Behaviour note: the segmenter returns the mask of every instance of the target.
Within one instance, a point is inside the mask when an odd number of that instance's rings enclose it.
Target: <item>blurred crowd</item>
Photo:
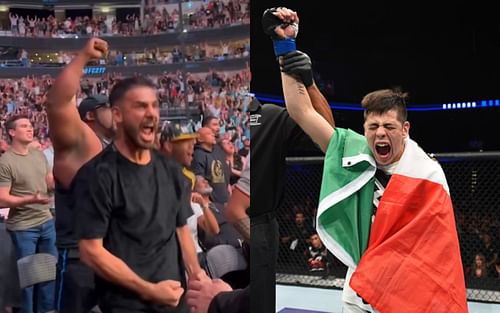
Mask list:
[[[192,109],[188,112],[196,112],[194,118],[199,120],[200,116],[214,116],[220,119],[221,134],[228,133],[237,150],[244,147],[244,138],[250,138],[248,109],[248,105],[242,95],[247,93],[250,80],[250,73],[248,68],[239,72],[226,73],[213,71],[209,73],[197,74],[177,72],[148,77],[157,84],[162,108]],[[38,77],[31,76],[18,79],[0,79],[0,122],[3,126],[6,120],[14,114],[25,114],[29,116],[34,126],[35,144],[45,144],[48,133],[48,124],[43,104],[47,90],[51,86],[53,78],[48,75]],[[98,93],[108,95],[111,88],[117,80],[123,77],[119,74],[112,73],[97,77],[86,77],[81,80],[81,91],[76,95],[78,104],[88,95]],[[7,143],[5,135],[2,131],[0,147],[4,151]]]
[[[180,19],[180,14],[178,8],[168,9],[164,6],[158,6],[162,3],[150,3],[146,5],[143,19],[137,14],[126,15],[122,20],[108,16],[91,16],[68,17],[63,20],[58,20],[53,14],[47,17],[29,16],[21,16],[17,14],[9,13],[10,31],[13,36],[30,37],[63,37],[86,36],[115,36],[150,35],[177,31]],[[232,0],[225,2],[220,0],[216,0],[201,4],[199,8],[184,14],[188,28],[197,29],[215,28],[238,24],[248,24],[250,20],[249,0]]]
[[[459,212],[457,216],[457,223],[461,247],[462,260],[466,276],[474,279],[495,278],[500,278],[500,245],[500,220],[492,214],[481,214],[481,210],[477,212]]]
[[[249,40],[238,42],[222,42],[215,44],[202,43],[198,45],[194,45],[187,48],[185,53],[177,46],[170,48],[157,48],[128,51],[111,50],[107,57],[97,62],[88,63],[91,65],[115,65],[119,66],[157,64],[171,64],[183,62],[204,61],[219,61],[237,58],[248,57],[250,52],[250,45]],[[21,65],[25,67],[40,65],[48,65],[52,66],[57,65],[63,66],[69,63],[76,54],[76,52],[60,51],[52,55],[48,55],[47,58],[35,52],[28,53],[25,49],[20,49],[18,57]]]

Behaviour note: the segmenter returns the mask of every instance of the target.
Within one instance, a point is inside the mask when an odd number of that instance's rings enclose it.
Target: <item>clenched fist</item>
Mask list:
[[[101,39],[97,38],[91,38],[80,52],[83,56],[84,56],[89,60],[105,58],[107,56],[108,52],[108,43],[105,41]]]

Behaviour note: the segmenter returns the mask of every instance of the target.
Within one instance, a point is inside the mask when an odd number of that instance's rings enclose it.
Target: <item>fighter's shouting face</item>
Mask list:
[[[388,165],[398,161],[401,157],[403,153],[405,140],[408,136],[410,125],[408,121],[403,121],[396,109],[392,109],[383,113],[372,112],[367,114],[365,119],[364,128],[365,136],[378,165]]]

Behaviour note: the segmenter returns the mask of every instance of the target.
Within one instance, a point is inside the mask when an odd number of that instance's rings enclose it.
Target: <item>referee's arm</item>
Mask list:
[[[332,136],[334,132],[334,127],[314,109],[309,95],[304,84],[289,75],[282,73],[282,79],[283,89],[287,110],[292,118],[316,144],[320,147],[323,152],[326,152]]]

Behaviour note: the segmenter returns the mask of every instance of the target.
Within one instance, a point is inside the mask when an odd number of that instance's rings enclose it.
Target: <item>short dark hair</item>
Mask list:
[[[5,129],[9,140],[12,140],[12,138],[10,134],[9,135],[9,131],[15,129],[16,127],[16,122],[21,119],[29,119],[28,115],[24,114],[17,114],[19,115],[14,115],[7,119],[5,123]]]
[[[202,122],[202,127],[207,127],[210,122],[215,119],[219,119],[215,116],[208,116],[204,118]]]
[[[315,235],[319,236],[317,232],[318,231],[311,231],[309,235],[309,237],[315,236]]]
[[[113,87],[110,93],[109,100],[110,105],[113,106],[117,104],[124,96],[129,90],[135,87],[149,87],[156,90],[156,85],[149,79],[145,77],[141,76],[134,77],[126,78],[117,82]]]
[[[365,121],[367,116],[371,113],[382,114],[388,111],[392,110],[396,110],[398,113],[398,117],[402,124],[407,121],[407,112],[406,103],[408,100],[408,93],[404,93],[398,87],[393,89],[384,89],[375,91],[370,93],[365,96],[361,102],[362,106],[365,109],[364,114]]]

